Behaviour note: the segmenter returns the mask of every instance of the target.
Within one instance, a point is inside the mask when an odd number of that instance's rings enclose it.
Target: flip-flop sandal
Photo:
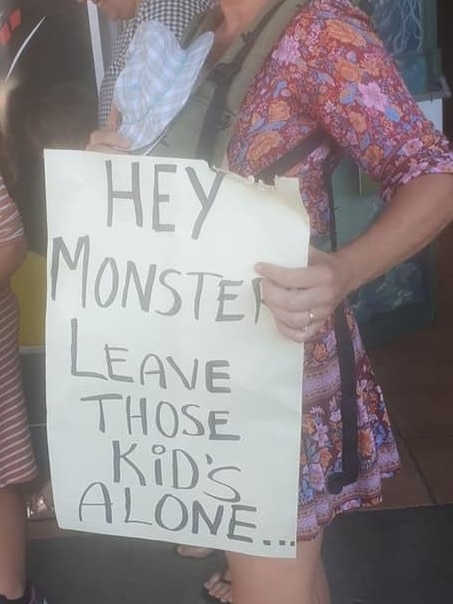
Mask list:
[[[32,521],[45,520],[51,519],[55,518],[55,511],[54,507],[46,498],[43,494],[40,494],[32,496],[26,506],[26,510],[27,518]]]

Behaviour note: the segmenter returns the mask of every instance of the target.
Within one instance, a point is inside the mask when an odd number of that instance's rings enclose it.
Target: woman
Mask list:
[[[338,147],[342,147],[367,173],[380,182],[387,209],[366,232],[337,251],[327,254],[312,247],[309,268],[291,269],[259,264],[256,269],[263,278],[263,296],[279,330],[294,341],[306,342],[302,447],[301,452],[297,560],[255,558],[235,553],[227,554],[233,585],[234,604],[328,604],[329,591],[320,556],[323,527],[342,511],[376,505],[381,501],[381,478],[394,475],[400,463],[382,395],[362,346],[355,321],[348,310],[347,318],[354,348],[359,472],[355,481],[339,490],[331,487],[329,477],[341,467],[342,434],[340,369],[333,326],[335,309],[351,292],[417,252],[436,236],[453,218],[453,158],[444,139],[421,114],[364,14],[345,0],[311,0],[300,10],[272,50],[250,88],[236,122],[228,154],[230,170],[245,175],[256,175],[320,128],[330,139],[312,152],[290,172],[300,178],[301,194],[311,218],[314,236],[330,234],[329,204],[324,175],[325,168],[335,163]],[[221,12],[209,65],[213,65],[270,3],[265,0],[219,0]],[[127,150],[128,143],[112,132],[95,132],[88,148],[104,150],[110,146]],[[233,596],[215,580],[209,583],[211,593],[227,601]]]

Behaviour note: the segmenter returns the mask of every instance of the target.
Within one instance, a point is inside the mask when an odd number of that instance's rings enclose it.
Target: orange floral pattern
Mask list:
[[[383,199],[390,200],[400,185],[426,173],[453,172],[453,158],[446,141],[425,118],[404,85],[392,59],[388,56],[365,14],[345,0],[312,0],[301,10],[272,51],[268,60],[250,89],[239,116],[229,152],[230,168],[245,176],[257,174],[299,143],[315,130],[323,129],[333,143],[326,142],[290,172],[299,175],[301,194],[308,211],[314,236],[329,235],[329,208],[323,173],[325,167],[336,163],[338,147],[342,147],[373,179],[381,183]],[[300,539],[310,539],[340,511],[378,504],[381,498],[381,479],[397,472],[399,460],[384,401],[363,346],[353,316],[348,315],[355,351],[356,367],[360,472],[358,482],[343,489],[341,495],[331,495],[326,488],[326,476],[341,468],[342,432],[338,361],[335,336],[330,320],[322,329],[317,340],[306,345],[303,396],[304,403],[300,473],[298,533]]]

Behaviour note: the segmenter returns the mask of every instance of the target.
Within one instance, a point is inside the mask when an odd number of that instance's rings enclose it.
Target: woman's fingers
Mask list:
[[[117,108],[114,104],[112,104],[110,112],[107,123],[107,129],[109,130],[116,131],[119,127],[121,123],[121,114]]]
[[[276,321],[290,329],[306,332],[308,328],[314,325],[321,326],[332,314],[329,307],[319,307],[319,306],[296,312],[290,312],[277,308],[272,311],[273,316]]]
[[[331,288],[321,285],[315,287],[303,289],[290,289],[279,285],[274,282],[264,278],[261,284],[263,297],[269,308],[279,308],[286,311],[296,313],[316,307],[330,307],[335,304],[336,298]]]
[[[317,252],[323,256],[317,258],[315,262],[307,267],[288,268],[266,263],[258,263],[255,267],[257,273],[283,288],[292,289],[307,289],[321,285],[330,286],[335,283],[335,267],[329,255]],[[320,262],[320,258],[324,258],[325,262]]]
[[[296,343],[300,344],[308,341],[312,339],[320,328],[323,323],[315,323],[302,329],[295,329],[291,328],[286,325],[276,321],[275,323],[278,331],[285,337],[291,340]]]
[[[302,342],[312,338],[325,322],[333,313],[347,293],[346,280],[333,255],[324,253],[313,249],[310,252],[310,263],[309,267],[287,268],[265,263],[256,264],[256,270],[263,278],[261,285],[264,302],[272,314],[278,329],[282,334],[296,342]]]
[[[314,310],[307,310],[296,313],[290,313],[277,309],[271,309],[272,315],[279,332],[286,337],[298,343],[301,343],[310,340],[322,326],[331,314],[329,308],[323,308],[319,307]]]

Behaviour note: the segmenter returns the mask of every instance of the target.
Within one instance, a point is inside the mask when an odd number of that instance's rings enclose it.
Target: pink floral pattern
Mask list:
[[[301,195],[310,215],[314,235],[329,234],[329,206],[323,178],[323,169],[337,160],[336,145],[343,147],[365,172],[381,183],[383,200],[390,200],[399,186],[423,174],[453,172],[453,158],[446,141],[425,118],[404,85],[393,62],[374,33],[367,17],[346,0],[311,0],[298,14],[279,41],[250,89],[240,113],[229,151],[230,168],[245,176],[257,174],[318,128],[323,128],[337,145],[324,144],[290,172],[299,176]],[[354,345],[356,363],[360,473],[357,483],[346,487],[340,495],[330,495],[326,489],[326,475],[341,468],[342,430],[340,411],[339,372],[335,336],[331,321],[327,322],[317,339],[306,346],[302,445],[301,449],[298,533],[299,539],[310,539],[339,512],[378,504],[381,499],[381,478],[393,475],[398,470],[399,458],[382,394],[362,345],[354,319],[350,313],[348,317]]]

